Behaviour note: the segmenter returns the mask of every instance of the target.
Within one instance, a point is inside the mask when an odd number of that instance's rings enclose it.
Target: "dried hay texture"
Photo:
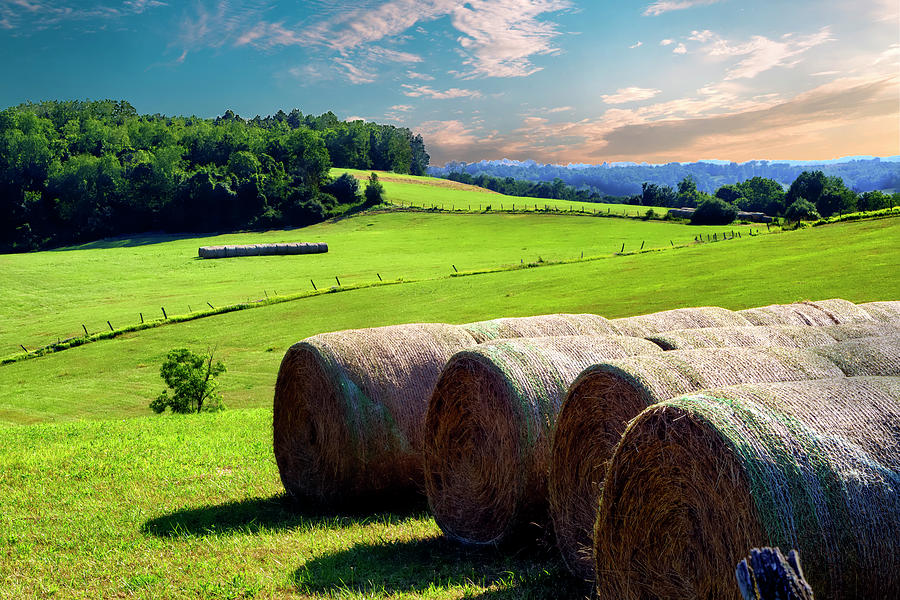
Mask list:
[[[401,501],[421,491],[423,428],[426,407],[443,366],[454,353],[474,344],[473,337],[457,326],[438,324],[409,324],[320,334],[305,339],[290,348],[283,359],[275,386],[273,429],[274,454],[285,489],[294,497],[310,503],[355,506],[369,500]]]
[[[498,340],[459,352],[451,358],[442,372],[429,405],[425,423],[425,489],[437,523],[448,537],[469,544],[494,544],[515,539],[526,540],[539,533],[528,524],[547,525],[546,492],[550,436],[561,401],[568,386],[585,367],[601,360],[646,353],[661,353],[659,347],[646,340],[621,336],[573,336]]]
[[[857,305],[864,310],[874,319],[878,321],[895,322],[900,322],[900,301],[876,301]]]
[[[708,388],[747,383],[800,380],[843,376],[843,372],[830,361],[809,350],[781,348],[703,348],[692,350],[677,350],[597,364],[585,370],[570,387],[560,412],[552,442],[549,481],[550,511],[559,546],[569,570],[588,581],[594,576],[591,555],[593,525],[607,467],[627,423],[647,407],[672,397]]]
[[[825,345],[836,341],[822,328],[814,328],[806,326],[744,326],[742,327],[715,327],[669,331],[645,336],[651,341],[659,345],[665,350],[708,348],[775,346],[801,348]]]
[[[807,301],[791,304],[779,304],[737,311],[754,325],[794,325],[819,326],[849,323],[869,322],[874,321],[868,312],[849,301],[841,299],[831,299],[812,302]]]
[[[845,341],[813,349],[816,353],[832,361],[848,376],[900,376],[900,335],[871,337]]]
[[[890,322],[875,321],[877,322],[854,323],[826,326],[819,328],[837,341],[843,341],[866,337],[900,335],[900,321]]]
[[[550,314],[527,317],[500,318],[461,325],[480,343],[491,340],[513,338],[557,336],[604,335],[618,335],[619,331],[606,318],[592,314]]]
[[[620,334],[642,337],[666,331],[712,327],[741,326],[747,326],[752,324],[736,312],[719,307],[697,307],[668,310],[650,314],[616,319],[610,321],[616,328]]]
[[[753,547],[798,548],[806,577],[818,597],[833,600],[899,598],[900,590],[900,378],[867,377],[735,386],[672,399],[646,410],[629,425],[611,462],[593,535],[598,595],[600,599],[741,599],[735,581],[735,565]]]

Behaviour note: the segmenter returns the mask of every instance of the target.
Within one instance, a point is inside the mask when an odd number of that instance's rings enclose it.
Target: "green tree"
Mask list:
[[[857,206],[860,211],[870,211],[888,208],[891,203],[891,196],[879,190],[875,190],[866,192],[860,195],[857,202]]]
[[[372,172],[367,182],[364,194],[365,196],[367,206],[377,205],[383,201],[384,191],[383,185],[379,181],[376,173]]]
[[[169,396],[169,390],[164,391],[150,403],[150,408],[157,413],[163,413],[168,406],[174,413],[184,414],[204,411],[213,412],[224,409],[221,396],[217,390],[217,376],[226,371],[225,365],[220,361],[213,362],[213,351],[209,351],[205,354],[197,354],[186,348],[180,348],[169,351],[160,369],[160,375],[173,393]]]
[[[737,216],[737,208],[718,198],[711,197],[702,201],[691,217],[691,224],[698,225],[725,225],[734,221]]]
[[[820,216],[816,209],[815,205],[808,201],[801,198],[794,202],[785,212],[785,218],[789,221],[793,221],[798,222],[802,220],[818,220]]]

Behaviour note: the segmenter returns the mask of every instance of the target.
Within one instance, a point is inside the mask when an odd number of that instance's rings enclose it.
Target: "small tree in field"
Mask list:
[[[371,206],[377,205],[383,201],[384,190],[383,186],[379,181],[376,173],[372,172],[368,180],[364,193],[366,201],[366,205]]]
[[[168,406],[175,413],[185,414],[204,411],[213,412],[224,409],[221,396],[217,392],[218,387],[216,377],[227,370],[221,361],[213,362],[213,351],[209,351],[205,354],[197,354],[186,348],[180,348],[169,351],[160,369],[160,375],[172,391],[171,396],[168,389],[164,391],[150,403],[150,408],[157,413],[163,413]]]

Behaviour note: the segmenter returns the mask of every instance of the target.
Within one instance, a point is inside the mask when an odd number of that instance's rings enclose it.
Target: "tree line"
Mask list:
[[[775,217],[783,217],[793,220],[827,217],[840,213],[874,210],[900,205],[900,193],[889,194],[876,190],[858,193],[849,188],[840,177],[826,175],[822,170],[802,171],[787,189],[776,180],[759,176],[735,183],[722,185],[712,193],[702,191],[692,176],[686,176],[674,186],[643,182],[640,193],[626,196],[603,195],[593,190],[567,185],[558,177],[549,182],[536,182],[508,177],[501,178],[482,173],[475,175],[459,171],[450,171],[443,176],[450,180],[482,187],[504,194],[516,196],[589,202],[605,202],[671,208],[687,207],[694,208],[705,207],[697,217],[726,223],[731,222],[739,211],[760,212]]]
[[[774,180],[786,187],[804,171],[821,171],[827,176],[839,176],[849,188],[857,192],[900,188],[900,162],[893,159],[870,158],[850,160],[842,162],[800,163],[758,160],[741,163],[718,161],[706,161],[691,163],[648,164],[628,163],[606,163],[599,165],[564,165],[544,164],[534,161],[496,160],[472,162],[450,161],[443,167],[429,167],[429,174],[442,177],[452,173],[466,173],[472,176],[483,174],[503,179],[508,177],[535,182],[561,179],[564,184],[594,192],[604,196],[629,196],[640,193],[644,182],[673,187],[689,175],[695,182],[699,190],[712,194],[721,186],[760,177]]]
[[[245,120],[230,111],[215,119],[140,114],[126,101],[53,101],[23,104],[0,112],[0,251],[23,251],[92,240],[108,236],[152,230],[199,232],[252,228],[308,225],[347,208],[341,205],[365,202],[355,180],[349,176],[333,182],[329,176],[330,167],[383,170],[420,175],[426,172],[429,158],[422,138],[408,129],[362,121],[342,122],[331,111],[320,116],[304,115],[298,110]]]

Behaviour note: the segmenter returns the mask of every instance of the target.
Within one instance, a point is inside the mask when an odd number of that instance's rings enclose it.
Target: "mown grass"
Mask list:
[[[445,541],[421,504],[383,511],[331,515],[292,505],[283,495],[271,449],[272,390],[279,362],[291,342],[320,331],[418,321],[462,322],[486,318],[556,312],[593,312],[614,317],[684,306],[712,304],[734,309],[771,303],[840,296],[857,302],[900,297],[896,270],[900,219],[839,223],[792,232],[581,262],[435,279],[330,294],[136,332],[0,368],[0,423],[0,481],[0,598],[580,598],[588,591],[567,576],[551,548],[535,551],[466,550]],[[230,369],[221,377],[228,410],[217,415],[149,416],[148,402],[163,388],[157,370],[166,351],[179,345],[200,349],[213,345]],[[139,260],[121,270],[120,290],[134,286],[139,298],[155,288],[141,281]],[[504,234],[487,229],[477,246],[488,267],[503,262],[490,254]],[[243,265],[230,274],[257,285],[278,271]],[[175,239],[139,250],[158,251],[157,267],[178,244],[194,249],[198,241]],[[74,306],[83,311],[107,300],[72,288]],[[111,260],[110,249],[82,250],[94,269]],[[55,310],[64,305],[65,293],[46,292]],[[554,217],[572,225],[612,220]],[[180,281],[188,287],[196,273],[188,262]],[[228,286],[218,278],[216,287],[197,282],[200,292]],[[450,230],[446,215],[425,215]],[[384,251],[391,260],[403,261],[402,250]],[[531,242],[530,229],[523,227],[521,244]],[[47,267],[42,277],[64,279]],[[524,217],[532,227],[546,216]],[[366,227],[371,215],[363,215],[355,226]]]
[[[421,503],[396,512],[369,512],[356,515],[309,512],[292,505],[283,495],[271,451],[270,410],[258,409],[201,415],[164,417],[26,427],[0,427],[0,495],[4,498],[0,519],[0,598],[324,598],[414,597],[435,598],[578,597],[582,588],[566,576],[558,560],[544,553],[504,554],[491,550],[467,551],[444,540]]]
[[[226,403],[233,408],[269,407],[279,362],[287,348],[299,339],[323,331],[421,321],[464,322],[488,318],[560,312],[594,312],[611,318],[684,306],[714,305],[737,309],[777,302],[842,297],[856,302],[900,298],[900,283],[896,277],[898,218],[838,224],[784,233],[590,261],[442,279],[335,293],[138,332],[26,361],[0,367],[0,422],[24,423],[87,418],[115,418],[146,414],[149,401],[163,389],[158,370],[166,351],[182,345],[197,349],[215,347],[230,370],[221,377]]]
[[[379,274],[385,280],[435,278],[460,270],[474,270],[544,260],[570,259],[581,256],[608,255],[623,249],[654,248],[690,242],[696,235],[717,233],[720,237],[726,228],[699,228],[658,221],[588,218],[557,215],[441,214],[377,211],[301,229],[207,236],[143,235],[99,241],[70,248],[36,253],[0,255],[0,271],[5,277],[0,293],[0,358],[21,351],[20,344],[31,350],[84,333],[82,323],[91,334],[136,324],[144,320],[163,319],[162,307],[170,317],[235,303],[312,290],[311,279],[318,288],[378,281]],[[206,260],[197,258],[197,248],[202,245],[276,242],[281,241],[324,241],[330,244],[328,254],[293,256],[267,256]]]
[[[582,202],[502,195],[479,187],[438,178],[405,175],[376,171],[385,190],[387,200],[398,205],[425,208],[436,208],[449,211],[482,212],[487,210],[490,205],[490,211],[530,211],[539,212],[547,210],[605,214],[624,216],[643,216],[651,207],[659,217],[667,212],[669,208],[603,203]],[[338,176],[345,172],[351,174],[363,183],[373,171],[346,169],[332,169],[332,176]]]

